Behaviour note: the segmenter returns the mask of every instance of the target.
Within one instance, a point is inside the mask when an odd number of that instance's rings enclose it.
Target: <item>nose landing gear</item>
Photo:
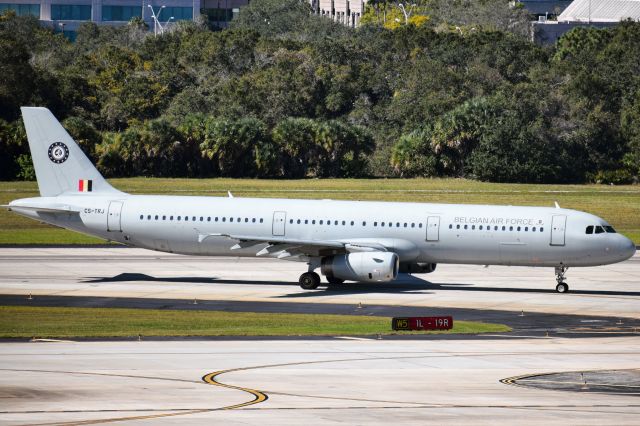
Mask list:
[[[565,293],[569,291],[569,285],[564,282],[565,280],[565,272],[569,269],[563,266],[560,266],[555,268],[556,279],[557,283],[556,290],[559,293]]]

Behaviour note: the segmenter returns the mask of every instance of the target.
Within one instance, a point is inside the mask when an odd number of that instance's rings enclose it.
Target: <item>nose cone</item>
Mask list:
[[[630,258],[635,255],[636,251],[636,247],[634,243],[629,239],[625,237],[621,236],[621,240],[619,244],[619,253],[621,257],[621,261],[626,260]]]

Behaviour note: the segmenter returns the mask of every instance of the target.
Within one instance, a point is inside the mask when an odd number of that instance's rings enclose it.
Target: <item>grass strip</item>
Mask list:
[[[403,334],[391,330],[391,317],[382,317],[339,315],[266,313],[255,313],[249,312],[233,313],[218,311],[160,310],[108,308],[31,307],[19,306],[0,306],[0,338],[32,338],[117,337],[148,336],[334,336],[393,334]],[[493,332],[510,332],[510,328],[504,325],[454,320],[454,330],[422,333],[448,333],[469,334]]]

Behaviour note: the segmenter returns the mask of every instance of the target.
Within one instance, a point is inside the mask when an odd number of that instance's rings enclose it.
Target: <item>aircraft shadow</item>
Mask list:
[[[451,283],[441,284],[429,281],[413,276],[402,276],[399,281],[391,283],[346,283],[338,285],[326,285],[324,282],[318,290],[300,290],[294,293],[276,296],[273,298],[303,298],[329,296],[340,294],[391,293],[411,293],[430,294],[436,291],[458,291],[481,292],[545,294],[557,293],[551,281],[548,289],[540,289],[505,287],[493,287],[479,286],[469,283]],[[273,285],[298,287],[298,282],[276,281],[244,280],[220,279],[213,277],[156,277],[140,273],[123,273],[112,277],[92,277],[82,282],[86,283],[137,282],[189,283],[204,284],[257,285]],[[601,296],[640,296],[640,292],[632,291],[600,290],[571,290],[569,294]]]

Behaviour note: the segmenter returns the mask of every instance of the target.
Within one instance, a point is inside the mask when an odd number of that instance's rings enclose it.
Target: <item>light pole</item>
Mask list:
[[[158,36],[156,35],[159,27],[162,34],[162,27],[159,21],[159,17],[162,11],[166,6],[161,6],[157,14],[155,12],[151,4],[148,4],[150,5],[146,5],[151,9],[152,18],[154,22],[154,36]]]

